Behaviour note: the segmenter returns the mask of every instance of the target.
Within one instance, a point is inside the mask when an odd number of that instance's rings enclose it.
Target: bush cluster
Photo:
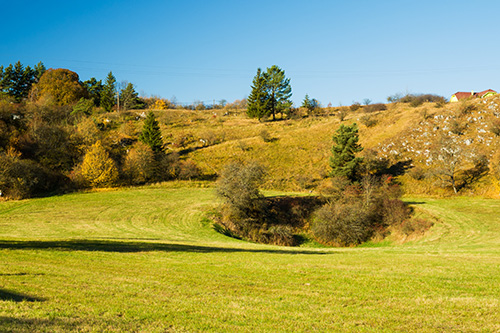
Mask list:
[[[436,103],[441,106],[446,103],[446,99],[442,96],[437,95],[433,94],[408,94],[404,95],[397,94],[388,97],[387,100],[390,102],[394,102],[409,103],[413,107],[417,107],[427,102],[432,102]]]
[[[375,103],[377,104],[372,104],[364,106],[363,109],[364,112],[369,113],[380,111],[384,111],[387,110],[387,106],[385,104],[381,103]]]
[[[409,218],[411,211],[400,199],[401,193],[399,186],[393,183],[391,178],[379,178],[367,175],[360,184],[355,184],[347,180],[337,179],[332,179],[334,192],[328,195],[328,202],[316,211],[311,229],[313,234],[318,241],[325,244],[337,246],[352,246],[363,243],[377,234],[385,235],[389,227],[399,224]]]
[[[277,197],[265,198],[260,192],[258,188],[261,184],[265,173],[263,167],[259,164],[254,162],[248,163],[234,162],[227,165],[222,172],[217,182],[217,193],[224,201],[219,219],[217,221],[215,229],[224,234],[261,243],[289,246],[299,245],[301,238],[297,235],[298,231],[303,230],[310,215],[319,205],[321,201],[318,197]]]

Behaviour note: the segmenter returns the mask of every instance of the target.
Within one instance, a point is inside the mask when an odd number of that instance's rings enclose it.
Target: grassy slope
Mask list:
[[[219,115],[214,118],[211,112],[192,111],[184,113],[166,111],[159,115],[165,137],[172,142],[179,141],[179,138],[189,136],[193,138],[184,157],[192,159],[200,166],[204,173],[212,174],[219,172],[228,161],[235,159],[256,160],[267,166],[268,174],[265,188],[292,191],[308,189],[322,180],[329,168],[328,164],[333,135],[340,124],[339,118],[335,116],[318,117],[262,123],[255,120],[247,119],[244,114]],[[402,103],[388,104],[388,110],[366,114],[362,109],[349,113],[344,123],[358,122],[360,132],[360,142],[366,150],[370,148],[376,149],[380,154],[398,160],[412,159],[415,165],[427,169],[432,167],[425,162],[429,156],[421,153],[426,150],[439,133],[448,133],[454,120],[464,126],[464,135],[454,136],[458,141],[474,139],[472,145],[491,159],[500,147],[500,141],[490,130],[491,122],[500,118],[500,96],[470,101],[476,105],[476,109],[464,115],[459,115],[463,103],[449,103],[438,109],[435,103],[426,103],[417,107]],[[405,182],[410,182],[406,189],[415,193],[436,193],[435,179],[418,184],[408,176]],[[211,146],[202,148],[198,138],[216,137],[221,139]],[[364,126],[362,117],[370,117],[376,120],[376,124],[371,127]],[[274,140],[265,143],[260,134],[265,129]],[[484,195],[489,191],[484,190],[473,193]],[[488,183],[483,187],[493,190],[492,184]],[[173,145],[169,145],[174,150],[180,150]]]
[[[283,248],[247,243],[223,237],[202,222],[203,211],[212,206],[213,194],[212,189],[166,188],[145,188],[108,192],[76,194],[25,201],[0,203],[0,331],[106,331],[191,331],[202,330],[225,331],[427,331],[500,331],[499,309],[500,225],[496,214],[500,209],[500,201],[468,198],[430,200],[417,198],[412,200],[419,209],[443,219],[429,235],[420,241],[403,245],[372,248],[330,249]]]

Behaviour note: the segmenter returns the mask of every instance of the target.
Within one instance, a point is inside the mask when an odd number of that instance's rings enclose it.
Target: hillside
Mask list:
[[[0,103],[0,188],[8,198],[21,198],[89,187],[82,175],[82,161],[87,153],[100,141],[116,168],[114,182],[100,186],[127,186],[181,179],[214,180],[230,160],[256,160],[268,168],[264,188],[291,191],[313,191],[323,185],[330,170],[329,161],[333,135],[340,124],[358,123],[360,142],[365,149],[362,153],[369,165],[398,178],[407,193],[431,195],[466,194],[495,196],[499,193],[500,165],[499,143],[500,127],[500,97],[483,98],[457,103],[396,103],[316,109],[312,113],[300,108],[293,118],[261,122],[247,117],[244,110],[230,105],[224,108],[209,110],[153,110],[159,124],[165,152],[155,158],[150,148],[141,144],[139,139],[148,110],[138,110],[104,113],[98,108],[87,114],[75,114],[69,106],[51,107],[27,104]]]
[[[409,193],[446,193],[446,186],[437,182],[438,178],[432,171],[438,168],[430,152],[442,149],[435,145],[441,136],[448,136],[459,146],[467,150],[467,154],[460,157],[464,162],[458,174],[474,163],[474,158],[483,155],[489,160],[490,171],[487,177],[482,177],[479,183],[464,187],[461,192],[494,195],[496,190],[498,162],[497,152],[500,144],[498,129],[500,118],[499,96],[443,105],[428,103],[415,107],[407,103],[393,103],[387,105],[387,110],[366,113],[363,108],[355,111],[349,111],[343,123],[358,123],[360,130],[360,142],[365,148],[364,155],[379,159],[385,158],[392,163],[411,160],[411,167],[406,170],[408,174],[400,178]],[[216,114],[202,120],[193,115],[182,125],[174,121],[171,126],[165,125],[162,130],[175,141],[184,136],[202,139],[208,142],[212,138],[212,145],[204,146],[196,139],[189,145],[185,157],[194,160],[206,174],[216,173],[230,160],[235,159],[260,161],[268,168],[267,188],[294,190],[309,190],[320,184],[329,171],[328,161],[332,144],[331,138],[337,127],[342,123],[337,115],[342,110],[349,110],[348,106],[332,110],[329,115],[271,122],[260,122],[248,119],[242,114]]]

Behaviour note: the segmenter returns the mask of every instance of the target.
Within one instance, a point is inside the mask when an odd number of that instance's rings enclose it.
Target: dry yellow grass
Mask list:
[[[157,112],[165,139],[170,149],[181,153],[181,157],[194,160],[205,174],[217,174],[225,164],[234,159],[259,161],[267,167],[268,173],[265,188],[298,191],[308,189],[320,182],[329,172],[328,162],[332,143],[332,137],[341,122],[336,115],[340,109],[338,108],[328,116],[261,122],[247,118],[244,112],[239,112],[220,110],[211,111],[167,110]],[[349,124],[356,122],[359,126],[360,142],[366,149],[371,148],[394,160],[412,159],[416,163],[428,168],[424,163],[424,157],[407,149],[412,144],[420,146],[427,144],[426,137],[436,135],[436,128],[445,129],[452,118],[464,123],[468,131],[459,139],[483,137],[485,141],[476,140],[473,145],[493,159],[493,154],[499,147],[499,141],[486,125],[499,116],[500,97],[468,101],[477,107],[468,115],[460,115],[463,103],[449,103],[437,108],[436,103],[425,103],[417,107],[413,107],[406,103],[387,104],[387,110],[370,113],[365,113],[362,108],[353,112],[350,110],[342,123]],[[418,190],[414,193],[429,193],[435,190],[434,183],[415,183],[408,177],[402,179],[410,183],[409,188]],[[492,179],[481,185],[482,189],[474,192],[484,194],[490,192],[496,180]],[[364,126],[363,117],[369,117],[377,123],[370,127]]]

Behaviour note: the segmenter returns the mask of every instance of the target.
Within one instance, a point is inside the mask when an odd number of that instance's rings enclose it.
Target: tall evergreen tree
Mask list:
[[[36,66],[35,64],[34,71],[36,80],[34,81],[38,82],[43,74],[45,73],[46,69],[45,65],[40,61]]]
[[[354,123],[349,126],[342,125],[337,129],[336,133],[333,137],[334,144],[332,148],[332,155],[330,158],[330,166],[332,167],[331,176],[343,176],[352,181],[356,181],[356,172],[360,163],[361,163],[363,159],[354,155],[363,150],[362,146],[358,144],[359,137],[357,124]]]
[[[269,101],[269,110],[273,117],[274,121],[276,113],[282,113],[291,107],[292,103],[290,99],[292,95],[290,83],[290,79],[285,77],[285,72],[277,66],[273,65],[272,67],[268,68],[265,74],[264,74]]]
[[[111,71],[110,70],[107,77],[101,93],[101,97],[100,104],[104,109],[107,112],[111,112],[114,105],[115,105],[116,87],[116,79],[113,75]]]
[[[101,97],[103,90],[104,87],[102,83],[102,80],[97,81],[96,78],[93,77],[88,80],[84,81],[83,84],[87,91],[90,98],[93,99],[94,103],[95,106],[99,107],[101,103]]]
[[[5,73],[4,72],[4,65],[0,66],[0,95],[1,97],[4,93],[4,87],[3,89]]]
[[[158,121],[156,119],[153,112],[151,110],[147,115],[143,125],[142,131],[139,137],[139,140],[148,145],[155,153],[160,153],[163,149],[163,145],[162,136]]]
[[[135,90],[132,83],[128,83],[125,88],[121,90],[120,95],[120,103],[123,107],[124,110],[127,110],[136,108],[138,104],[138,94]]]
[[[14,68],[12,64],[9,64],[3,71],[2,82],[1,80],[0,84],[2,91],[2,93],[5,95],[11,96],[11,90],[13,86],[14,74]]]
[[[258,118],[259,120],[263,117],[268,115],[268,110],[269,102],[267,93],[266,88],[266,83],[265,78],[259,67],[257,73],[253,80],[252,85],[252,90],[247,100],[247,115],[251,118]]]
[[[0,72],[0,94],[8,95],[12,97],[18,102],[22,101],[23,99],[27,97],[30,91],[33,84],[37,82],[37,77],[36,70],[31,68],[30,66],[24,67],[19,60],[14,66],[11,63],[6,69],[2,65]]]

